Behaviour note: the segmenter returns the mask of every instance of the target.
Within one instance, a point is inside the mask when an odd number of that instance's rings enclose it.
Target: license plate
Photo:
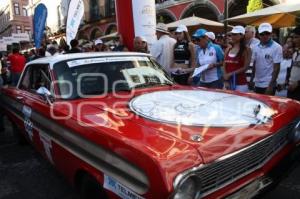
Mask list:
[[[240,189],[240,190],[233,194],[225,198],[228,199],[250,199],[252,198],[256,195],[263,189],[272,183],[272,180],[269,178],[264,177],[255,180],[244,187]]]

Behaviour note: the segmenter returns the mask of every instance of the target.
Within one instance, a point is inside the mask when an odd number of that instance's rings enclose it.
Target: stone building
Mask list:
[[[11,36],[12,33],[27,33],[32,36],[32,17],[29,15],[27,7],[29,2],[28,0],[8,0],[2,5],[0,5],[0,38],[5,36]]]

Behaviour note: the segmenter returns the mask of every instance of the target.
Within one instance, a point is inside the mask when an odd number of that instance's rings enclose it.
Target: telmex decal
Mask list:
[[[104,188],[105,188],[113,192],[119,196],[124,199],[144,199],[144,198],[138,195],[126,187],[119,183],[114,179],[106,175],[104,175]]]

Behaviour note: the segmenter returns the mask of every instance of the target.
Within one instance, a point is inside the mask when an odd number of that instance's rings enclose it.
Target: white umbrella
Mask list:
[[[224,30],[224,24],[222,23],[206,19],[194,16],[186,18],[167,24],[167,26],[169,29],[173,29],[177,27],[181,24],[187,26],[189,30],[189,32],[193,32],[197,29],[200,28],[204,28],[210,31],[217,32],[223,32]]]
[[[290,2],[292,3],[284,3],[273,6],[268,7],[254,12],[241,15],[231,18],[227,19],[228,21],[238,23],[244,24],[255,25],[257,26],[262,23],[265,22],[272,24],[272,26],[276,28],[294,26],[296,22],[297,14],[300,14],[300,3],[294,2]]]
[[[200,26],[198,25],[211,26],[222,27],[224,26],[223,23],[218,22],[202,18],[196,17],[197,16],[193,16],[191,17],[186,18],[167,24],[168,29],[169,28],[174,28],[178,27],[178,25],[182,24],[188,27],[193,26]]]
[[[106,35],[103,36],[99,38],[102,40],[110,40],[116,38],[118,36],[118,32],[116,32]]]

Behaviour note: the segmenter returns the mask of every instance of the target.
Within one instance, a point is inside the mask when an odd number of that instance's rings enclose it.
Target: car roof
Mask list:
[[[106,57],[125,56],[145,56],[150,57],[151,55],[143,53],[131,52],[90,52],[86,53],[75,53],[56,55],[47,57],[39,58],[28,63],[27,64],[27,65],[34,64],[49,64],[51,68],[54,64],[62,61],[66,61],[70,60],[86,58],[101,57]]]

